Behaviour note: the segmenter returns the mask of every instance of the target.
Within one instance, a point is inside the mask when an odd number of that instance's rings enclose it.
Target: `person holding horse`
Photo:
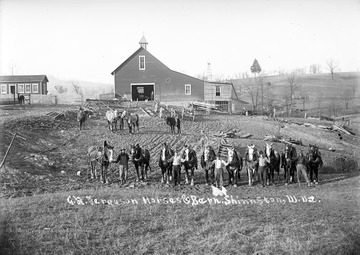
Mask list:
[[[181,167],[182,155],[183,151],[176,147],[174,155],[172,158],[172,162],[174,186],[176,186],[180,185],[181,177]]]
[[[309,179],[307,175],[307,163],[308,165],[307,159],[304,155],[302,150],[301,150],[295,161],[296,164],[297,176],[298,185],[300,186],[301,181],[300,178],[300,172],[301,172],[307,183],[308,187],[312,186],[311,185]]]
[[[268,164],[270,164],[270,160],[269,158],[264,156],[264,152],[262,151],[259,152],[258,165],[259,163],[258,171],[259,179],[263,187],[267,184],[268,172]]]
[[[216,159],[211,163],[214,165],[215,169],[215,186],[220,189],[221,188],[223,187],[223,182],[224,166],[225,168],[228,164],[228,163],[221,159],[220,154],[219,152],[216,156]]]
[[[161,179],[161,183],[165,183],[165,181],[168,185],[170,180],[171,182],[172,174],[172,168],[174,152],[171,148],[170,150],[168,143],[164,143],[160,153],[159,162],[159,166],[161,169],[162,178]]]
[[[108,184],[109,182],[107,171],[109,167],[111,162],[113,162],[113,149],[114,147],[110,145],[107,141],[104,141],[104,145],[105,146],[101,147],[92,146],[88,148],[87,153],[88,158],[90,165],[91,176],[91,180],[93,179],[97,179],[97,173],[95,163],[98,163],[100,166],[100,181],[104,183]]]
[[[317,146],[315,145],[309,145],[309,151],[307,156],[310,175],[310,182],[316,184],[318,184],[318,177],[319,167],[320,169],[323,165],[321,154]]]
[[[191,186],[195,185],[194,184],[194,175],[195,167],[197,170],[197,156],[195,150],[194,151],[191,145],[185,145],[184,148],[183,159],[183,163],[185,171],[185,184],[188,184],[189,182],[189,171],[191,171]]]
[[[211,163],[216,159],[216,155],[214,150],[210,145],[206,145],[204,149],[203,153],[201,157],[201,166],[205,172],[206,185],[210,185],[209,184],[214,182],[214,165]],[[210,170],[210,174],[211,182],[209,182],[209,172]]]
[[[118,156],[116,161],[115,162],[115,163],[119,163],[119,180],[120,184],[126,183],[128,175],[128,168],[129,156],[124,148],[121,148],[120,153]]]

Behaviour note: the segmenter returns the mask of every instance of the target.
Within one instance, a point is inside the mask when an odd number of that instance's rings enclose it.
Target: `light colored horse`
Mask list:
[[[116,131],[117,127],[117,122],[119,118],[119,114],[117,110],[108,110],[106,113],[106,118],[108,123],[108,127],[111,132]]]
[[[105,140],[104,142],[104,146],[102,147],[92,146],[88,148],[87,153],[89,164],[90,164],[91,180],[96,179],[97,179],[98,175],[96,168],[96,164],[100,164],[100,181],[104,183],[108,183],[108,176],[107,171],[109,167],[111,162],[114,160],[113,151],[113,146],[110,146]]]
[[[253,145],[247,146],[247,151],[245,155],[245,163],[247,167],[247,171],[249,180],[249,186],[252,186],[254,181],[255,175],[257,172],[257,168],[258,164],[257,159],[257,151],[255,147],[255,145],[251,144]]]
[[[133,133],[133,130],[136,131],[136,127],[138,132],[139,132],[139,118],[138,114],[131,114],[127,111],[125,109],[121,115],[121,118],[126,119],[127,124],[128,122],[129,133]]]

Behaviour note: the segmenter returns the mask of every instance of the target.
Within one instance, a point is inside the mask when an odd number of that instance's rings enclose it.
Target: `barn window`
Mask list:
[[[32,84],[32,92],[35,93],[39,93],[38,86],[38,84]]]
[[[221,92],[221,87],[220,86],[216,86],[216,91],[215,92],[216,96],[220,96]]]
[[[25,84],[25,93],[31,93],[31,84]]]
[[[145,70],[145,56],[139,56],[139,70]]]
[[[191,95],[191,84],[185,84],[185,95]]]
[[[7,84],[1,84],[1,94],[7,94]]]
[[[18,93],[24,93],[24,84],[18,84]]]

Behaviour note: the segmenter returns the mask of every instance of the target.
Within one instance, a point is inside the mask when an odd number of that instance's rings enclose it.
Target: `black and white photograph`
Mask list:
[[[0,0],[0,255],[59,254],[63,255],[134,254],[204,254],[301,255],[360,254],[360,0],[206,0]]]

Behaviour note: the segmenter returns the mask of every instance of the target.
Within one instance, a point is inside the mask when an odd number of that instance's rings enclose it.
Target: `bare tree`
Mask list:
[[[342,93],[342,98],[345,105],[345,108],[346,110],[349,109],[349,104],[353,99],[353,97],[352,90],[348,89],[346,91],[345,89]]]
[[[300,93],[303,106],[303,107],[304,112],[306,108],[306,104],[308,100],[308,95],[305,89],[302,89]]]
[[[354,83],[351,85],[352,99],[355,99],[355,96],[357,91],[359,87],[359,84],[358,83]]]
[[[55,88],[59,94],[61,94],[67,92],[67,88],[65,86],[61,85],[56,85]]]
[[[290,107],[292,107],[293,103],[293,100],[295,97],[296,92],[301,88],[301,85],[299,83],[299,79],[296,73],[297,72],[291,72],[287,77],[288,86],[287,95],[289,98]]]
[[[334,80],[334,76],[335,70],[338,66],[333,59],[331,59],[327,61],[327,65],[330,72],[332,76],[332,80]]]
[[[318,64],[314,64],[310,65],[310,73],[314,74],[319,73],[320,73],[320,65]]]
[[[247,78],[242,80],[240,86],[242,86],[246,92],[251,98],[253,109],[254,110],[256,110],[258,105],[259,89],[259,88],[255,82],[254,81],[254,80],[249,77]]]
[[[83,90],[82,92],[81,86],[80,86],[78,81],[72,81],[68,82],[70,83],[76,94],[80,95],[81,99],[81,103],[83,100]]]

